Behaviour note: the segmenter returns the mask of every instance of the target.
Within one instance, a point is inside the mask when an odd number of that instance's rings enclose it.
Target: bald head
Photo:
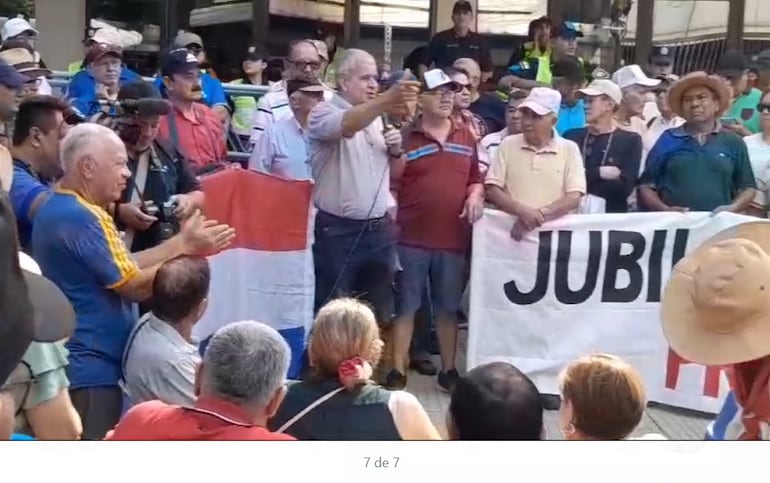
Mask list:
[[[460,69],[468,73],[471,84],[473,89],[478,89],[481,81],[481,70],[479,64],[475,60],[468,58],[460,58],[453,63],[453,67]]]
[[[62,140],[61,149],[61,156],[64,172],[63,187],[72,189],[84,196],[88,196],[88,201],[103,207],[119,199],[131,174],[127,167],[127,155],[125,145],[113,130],[94,123],[83,123],[72,128]]]

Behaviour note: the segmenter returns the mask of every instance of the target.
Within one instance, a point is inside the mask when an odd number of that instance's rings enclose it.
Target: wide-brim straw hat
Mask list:
[[[718,99],[720,106],[718,116],[727,111],[731,105],[732,99],[730,90],[726,82],[721,78],[701,71],[688,74],[682,77],[671,85],[668,94],[668,102],[673,112],[681,117],[685,117],[682,105],[682,99],[685,92],[694,87],[702,86],[707,88],[714,92]]]
[[[749,222],[721,231],[675,265],[664,292],[661,305],[662,328],[671,348],[684,359],[706,365],[728,365],[754,360],[770,355],[770,222]]]

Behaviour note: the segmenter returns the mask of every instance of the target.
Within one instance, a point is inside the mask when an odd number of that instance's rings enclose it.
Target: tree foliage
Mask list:
[[[0,17],[6,17],[13,18],[19,15],[22,15],[27,18],[34,18],[34,0],[0,0]]]

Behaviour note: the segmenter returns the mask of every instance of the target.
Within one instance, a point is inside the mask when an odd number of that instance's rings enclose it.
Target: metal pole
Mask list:
[[[270,0],[252,0],[252,26],[251,35],[253,43],[258,44],[266,45],[268,40],[270,20],[270,10],[269,8]]]
[[[637,0],[637,9],[636,48],[635,63],[643,66],[647,64],[652,47],[654,14],[654,0]]]
[[[360,0],[345,0],[344,21],[344,48],[352,48],[356,46],[360,38]]]
[[[745,14],[746,4],[745,0],[734,0],[729,3],[728,23],[727,30],[726,49],[733,49],[742,50],[743,44],[743,37]]]

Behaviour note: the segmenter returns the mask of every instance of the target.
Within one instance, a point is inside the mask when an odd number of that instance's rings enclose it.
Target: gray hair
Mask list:
[[[374,57],[369,53],[364,50],[352,48],[346,50],[340,60],[337,72],[337,80],[344,77],[349,77],[358,67],[362,62],[369,62],[376,63]]]
[[[243,321],[229,324],[217,330],[210,340],[203,359],[202,385],[204,390],[214,395],[242,406],[263,407],[268,404],[276,392],[285,382],[290,362],[290,349],[283,337],[274,329],[264,324],[253,321]]]
[[[61,142],[60,153],[61,162],[65,173],[75,166],[77,162],[85,157],[90,156],[96,157],[106,142],[111,141],[119,145],[123,145],[122,141],[114,131],[104,126],[93,123],[82,123],[71,128]]]

